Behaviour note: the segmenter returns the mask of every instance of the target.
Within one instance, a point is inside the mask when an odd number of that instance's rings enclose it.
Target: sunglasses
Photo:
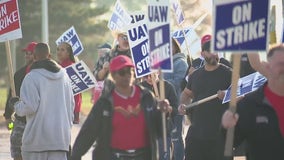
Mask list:
[[[126,67],[128,68],[124,68],[117,71],[118,75],[122,76],[126,76],[124,75],[128,74],[130,75],[132,73],[133,69],[134,68]]]
[[[31,52],[25,52],[25,55],[33,55],[33,53]]]
[[[125,41],[128,41],[128,39],[127,35],[121,35],[120,38],[121,38]]]

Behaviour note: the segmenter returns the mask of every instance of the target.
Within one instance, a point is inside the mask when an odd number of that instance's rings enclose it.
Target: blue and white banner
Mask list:
[[[263,0],[259,1],[255,0],[218,0],[214,2],[213,23],[213,40],[212,51],[217,52],[231,51],[232,52],[241,52],[239,53],[247,52],[266,51],[268,45],[269,29],[268,30],[269,22],[268,18],[269,16],[269,0]]]
[[[96,83],[97,83],[95,78],[93,75],[93,74],[87,66],[83,61],[80,61],[76,63],[65,68],[68,75],[70,79],[72,84],[72,88],[74,95],[78,94],[94,87],[95,87]]]
[[[182,51],[184,53],[188,53],[188,49],[191,55],[192,56],[196,55],[201,52],[201,42],[200,38],[195,31],[194,28],[190,27],[186,27],[183,32],[182,29],[178,30],[176,30],[172,33],[172,37],[176,39],[179,43]],[[186,36],[186,41],[185,39]],[[184,36],[185,34],[185,38]]]
[[[84,49],[82,44],[77,33],[76,32],[74,27],[73,26],[70,28],[61,35],[56,41],[56,45],[58,45],[62,42],[66,42],[70,44],[72,47],[73,52],[74,56],[76,56],[80,54]]]
[[[119,0],[117,0],[115,6],[114,5],[114,10],[110,19],[107,26],[112,31],[124,31],[126,27],[126,26],[130,24],[132,19],[125,9],[124,9]]]
[[[237,95],[237,97],[244,96],[246,94],[256,90],[257,89],[264,84],[267,80],[265,77],[258,72],[254,72],[256,73],[253,73],[244,77],[240,78],[238,82]],[[230,101],[231,97],[231,85],[226,91],[225,95],[223,99],[223,103],[226,103]]]
[[[132,58],[135,65],[135,72],[136,78],[138,78],[142,77],[151,73],[150,71],[149,52],[149,48],[148,35],[146,23],[147,23],[147,19],[144,13],[142,12],[136,12],[132,14],[131,13],[132,20],[131,24],[127,26],[128,37],[130,48],[131,48]]]
[[[184,21],[185,20],[184,16],[179,0],[172,0],[172,7],[174,11],[174,12],[178,25],[181,25]]]
[[[171,43],[170,30],[170,9],[169,4],[170,6],[169,0],[158,0],[160,1],[152,0],[148,0],[148,25],[149,43],[150,55],[149,53],[150,59],[150,66],[151,70],[160,70],[164,72],[172,72],[173,68]]]

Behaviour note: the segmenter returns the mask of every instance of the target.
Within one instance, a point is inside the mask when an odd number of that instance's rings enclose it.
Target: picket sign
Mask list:
[[[124,8],[120,2],[120,0],[117,0],[114,7],[113,12],[109,21],[107,25],[108,28],[112,31],[124,31],[124,30],[128,24],[129,25],[131,22],[131,18],[130,16]]]
[[[215,95],[210,96],[195,102],[185,106],[186,109],[193,108],[193,107],[206,102],[216,98],[218,97],[218,94],[213,94]]]
[[[241,54],[236,54],[246,52],[248,53],[262,51],[266,51],[268,44],[269,19],[268,21],[269,13],[269,0],[257,1],[250,0],[246,1],[240,0],[216,0],[214,4],[213,11],[213,18],[214,16],[213,25],[213,42],[210,49],[214,52],[226,52],[230,51],[234,53],[233,60],[232,84],[231,93],[231,98],[229,106],[229,111],[230,109],[234,114],[236,110],[237,93],[240,65],[240,60]],[[224,155],[230,157],[232,156],[233,149],[233,145],[234,133],[235,128],[234,127],[227,130]],[[226,23],[219,23],[225,21],[223,20],[226,19]]]
[[[234,113],[236,112],[237,98],[237,94],[238,82],[240,70],[240,64],[241,54],[234,54],[233,57],[233,66],[232,77],[232,81],[231,86],[232,84],[231,93],[231,99],[229,105],[229,110]],[[235,128],[233,127],[227,130],[226,138],[224,155],[227,156],[232,156],[233,146],[233,142],[234,132]]]
[[[154,0],[147,0],[148,6],[148,23],[149,47],[149,51],[150,67],[151,71],[160,71],[160,78],[163,78],[161,71],[166,72],[173,72],[173,60],[171,52],[172,51],[171,47],[170,26],[170,18],[169,9],[170,4],[169,0],[162,0],[158,1]],[[163,111],[162,115],[163,137],[164,149],[165,153],[167,150],[167,145],[166,122],[166,115]],[[164,90],[164,84],[161,80],[160,87],[160,100],[164,100],[165,95]]]
[[[74,56],[77,56],[83,52],[84,48],[75,29],[74,26],[72,26],[67,30],[55,41],[56,45],[58,45],[63,42],[66,42],[70,44],[72,48]]]
[[[76,95],[83,92],[88,90],[96,86],[97,82],[93,74],[88,67],[84,62],[85,61],[80,60],[80,61],[73,64],[65,68],[67,74],[70,79],[72,88],[73,94]]]
[[[18,5],[18,1],[16,0],[4,0],[0,1],[0,21],[3,22],[0,27],[0,42],[5,42],[5,46],[6,50],[8,67],[9,72],[9,76],[11,91],[12,96],[15,97],[16,96],[14,80],[13,73],[14,75],[12,64],[11,52],[10,47],[10,40],[14,40],[20,38],[22,38],[22,32],[21,27],[19,10]]]
[[[140,78],[145,76],[151,73],[150,69],[149,54],[149,45],[147,27],[147,21],[145,13],[136,11],[136,12],[131,13],[132,20],[131,24],[126,27],[127,31],[128,40],[130,48],[132,60],[135,65],[134,69],[136,78]]]

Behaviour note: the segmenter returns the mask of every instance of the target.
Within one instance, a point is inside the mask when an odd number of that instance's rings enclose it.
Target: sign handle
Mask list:
[[[156,82],[156,77],[152,72],[151,74],[151,80],[153,85],[154,91],[155,96],[159,99],[160,95],[159,97],[159,94]]]
[[[218,94],[215,94],[210,96],[195,102],[185,106],[186,109],[188,109],[200,104],[204,103],[213,99],[217,98],[218,96]]]
[[[12,97],[15,97],[16,96],[15,87],[13,75],[14,74],[13,70],[12,63],[11,53],[10,44],[9,40],[5,42],[6,53],[7,55],[7,60],[9,72],[9,76],[11,91]]]
[[[163,76],[161,71],[158,72],[160,72],[159,79],[159,86],[160,94],[159,94],[156,82],[156,78],[155,75],[151,74],[151,78],[154,90],[155,96],[160,100],[164,100],[165,96],[164,85],[164,81],[162,80],[162,76]],[[166,114],[164,113],[162,113],[162,122],[163,132],[164,152],[167,152],[167,145],[166,128]]]
[[[239,76],[240,68],[240,62],[241,54],[234,54],[233,57],[233,65],[232,80],[231,97],[229,109],[232,113],[234,113],[236,112],[237,96],[237,92]],[[228,129],[227,130],[225,146],[224,155],[229,157],[232,156],[233,146],[234,132],[235,128],[233,127]]]
[[[184,29],[183,25],[181,23],[180,27],[181,25],[182,32],[185,39],[185,41],[186,47],[190,62],[191,67],[192,65],[192,59],[189,48],[188,43]]]
[[[162,114],[162,118],[163,134],[164,148],[164,152],[167,152],[167,140],[166,125],[166,113],[163,112]],[[159,73],[160,71],[159,78],[159,84],[160,88],[159,86],[160,92],[160,100],[164,100],[165,98],[165,88],[163,78],[163,74],[160,69]]]

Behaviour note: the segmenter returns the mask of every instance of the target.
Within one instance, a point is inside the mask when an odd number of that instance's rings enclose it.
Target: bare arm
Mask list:
[[[186,88],[185,88],[181,94],[180,100],[180,104],[178,108],[178,112],[182,115],[185,115],[186,113],[186,111],[185,106],[190,103],[191,103],[191,102],[193,95],[192,91]]]
[[[180,104],[187,104],[191,103],[192,97],[193,99],[193,95],[192,91],[186,88],[185,88],[181,94],[180,100]]]
[[[248,56],[249,62],[253,69],[257,71],[264,76],[267,77],[268,73],[268,71],[265,66],[266,66],[266,63],[268,62],[262,61],[261,62],[260,57],[258,53],[249,53]]]
[[[104,80],[104,79],[108,73],[109,70],[108,63],[107,61],[103,66],[104,67],[100,70],[99,71],[97,75],[98,80]]]

